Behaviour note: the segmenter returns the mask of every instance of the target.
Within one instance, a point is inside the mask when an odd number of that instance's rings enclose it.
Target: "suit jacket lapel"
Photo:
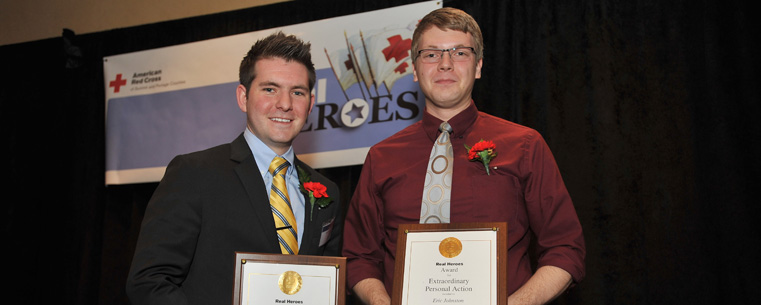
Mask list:
[[[303,195],[305,205],[304,228],[299,252],[305,254],[313,253],[316,251],[319,241],[314,242],[314,229],[320,230],[319,225],[316,225],[316,211],[312,211],[312,206],[309,201],[308,193],[301,191],[302,197]],[[296,165],[302,169],[305,169],[304,164],[297,158],[295,158]],[[299,181],[301,182],[303,178],[300,171],[297,171],[299,175]]]
[[[263,234],[267,240],[272,253],[280,253],[279,244],[274,230],[275,226],[269,201],[269,193],[266,189],[255,160],[245,139],[242,134],[231,143],[231,159],[240,163],[234,168],[237,174],[248,195],[248,200],[252,207],[257,218],[255,221],[259,224],[261,228],[260,232],[264,232]],[[257,234],[253,231],[252,234]]]

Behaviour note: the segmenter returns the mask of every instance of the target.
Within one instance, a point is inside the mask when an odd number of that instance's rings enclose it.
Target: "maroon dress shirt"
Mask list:
[[[454,153],[453,182],[451,194],[451,223],[480,222],[508,222],[508,295],[519,288],[533,275],[528,254],[530,240],[535,237],[538,266],[552,265],[563,269],[571,274],[575,283],[584,277],[585,246],[581,226],[552,154],[540,134],[535,130],[480,112],[471,101],[471,106],[448,121],[454,130],[451,136]],[[348,265],[347,276],[349,288],[365,278],[376,278],[383,281],[389,295],[392,289],[398,225],[405,223],[419,223],[425,173],[431,148],[438,135],[438,127],[442,121],[424,111],[423,119],[373,146],[369,151],[346,217],[343,255],[347,257]],[[487,175],[483,163],[468,161],[465,145],[472,146],[481,139],[494,141],[498,155],[489,164],[491,175]]]

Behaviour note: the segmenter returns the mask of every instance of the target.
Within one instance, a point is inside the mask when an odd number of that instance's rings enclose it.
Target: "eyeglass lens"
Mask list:
[[[450,49],[424,49],[419,51],[419,55],[420,59],[424,62],[430,63],[439,62],[442,57],[444,52],[448,52],[452,61],[465,61],[469,60],[472,54],[473,50],[471,47],[457,47]]]

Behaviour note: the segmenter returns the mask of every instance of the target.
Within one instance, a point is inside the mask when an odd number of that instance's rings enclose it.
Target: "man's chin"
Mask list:
[[[299,133],[294,133],[296,134],[280,135],[275,135],[271,137],[271,141],[274,143],[284,146],[290,146],[298,134]]]
[[[466,100],[454,98],[450,96],[439,96],[435,99],[431,99],[427,101],[426,106],[432,107],[440,109],[452,109],[461,107],[465,104],[469,103],[469,99],[466,103]]]

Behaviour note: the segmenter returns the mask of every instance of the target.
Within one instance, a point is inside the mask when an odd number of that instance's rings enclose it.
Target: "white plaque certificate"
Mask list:
[[[499,243],[498,228],[488,228],[420,231],[408,230],[402,233],[400,227],[400,234],[406,235],[403,252],[403,268],[396,267],[396,272],[403,271],[399,282],[394,282],[394,292],[398,291],[396,285],[402,285],[398,304],[408,305],[431,304],[500,304],[499,296]],[[401,257],[397,255],[397,264]],[[506,262],[506,256],[502,259]]]
[[[236,297],[234,297],[235,304],[256,305],[296,304],[332,305],[342,304],[343,298],[339,298],[339,291],[345,291],[338,286],[341,276],[339,264],[330,264],[300,263],[283,261],[240,259],[236,271]],[[299,256],[287,256],[282,259],[293,257],[294,258]]]

